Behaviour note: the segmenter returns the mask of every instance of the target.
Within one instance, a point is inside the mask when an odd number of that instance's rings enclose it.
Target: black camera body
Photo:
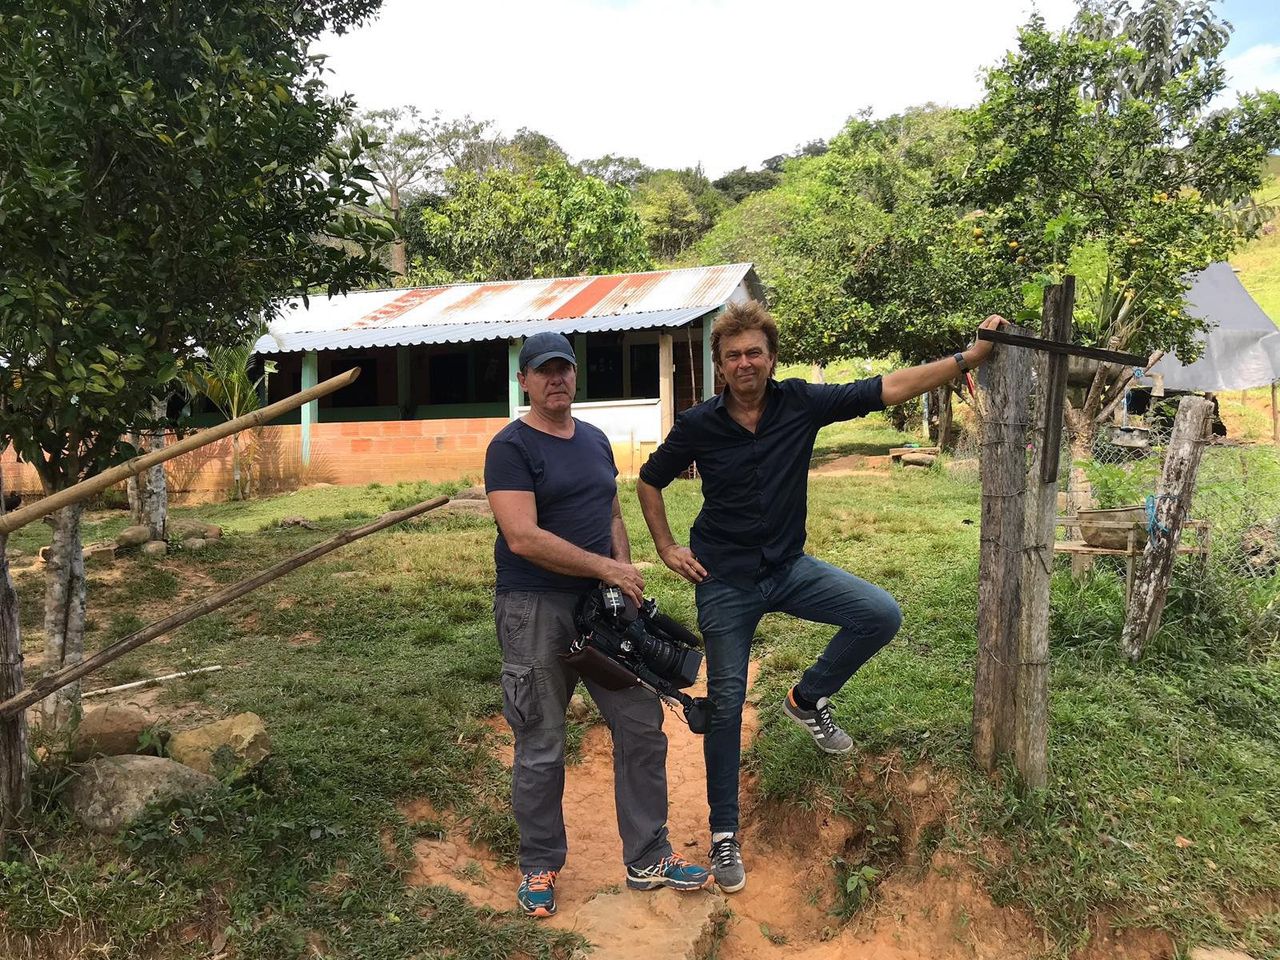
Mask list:
[[[589,591],[580,599],[576,612],[576,622],[580,635],[564,658],[583,675],[612,690],[639,685],[680,706],[691,730],[704,734],[715,704],[706,698],[694,698],[680,692],[695,683],[703,660],[698,636],[657,610],[656,601],[648,598],[639,609],[614,586],[602,586]]]

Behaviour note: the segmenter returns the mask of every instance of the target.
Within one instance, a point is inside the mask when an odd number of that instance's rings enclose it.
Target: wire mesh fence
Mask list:
[[[1175,614],[1207,623],[1229,619],[1235,626],[1240,640],[1254,649],[1275,647],[1280,640],[1280,449],[1271,444],[1242,443],[1216,433],[1206,440],[1189,516],[1204,526],[1193,536],[1207,552],[1182,558],[1175,567],[1171,593]],[[1102,427],[1093,445],[1091,459],[1082,464],[1098,507],[1145,506],[1155,494],[1172,423],[1172,403],[1156,409],[1140,426],[1120,425]]]
[[[1224,435],[1219,422],[1217,432],[1205,442],[1189,517],[1194,523],[1184,530],[1183,543],[1202,549],[1180,556],[1175,564],[1165,616],[1166,634],[1211,636],[1238,645],[1245,656],[1280,652],[1280,446],[1263,442],[1245,443]],[[1135,530],[1131,542],[1120,523],[1107,530],[1114,553],[1077,552],[1074,564],[1069,560],[1074,544],[1082,545],[1087,533],[1098,543],[1098,529],[1083,532],[1079,524],[1062,523],[1057,529],[1060,568],[1071,565],[1078,578],[1112,578],[1112,595],[1121,600],[1133,552],[1140,553],[1148,538],[1148,500],[1156,495],[1178,400],[1172,398],[1154,406],[1141,418],[1122,415],[1117,423],[1100,426],[1087,458],[1073,458],[1065,438],[1061,458],[1059,517],[1075,516],[1068,490],[1082,479],[1089,485],[1089,507],[1099,509],[1134,508],[1127,518]],[[962,476],[979,476],[979,424],[974,422],[960,434],[952,459],[952,470]]]

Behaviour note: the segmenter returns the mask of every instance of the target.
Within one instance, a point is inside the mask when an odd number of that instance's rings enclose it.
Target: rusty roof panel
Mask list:
[[[697,307],[700,314],[725,304],[741,284],[759,284],[749,263],[642,273],[463,284],[421,288],[358,292],[334,299],[311,298],[307,307],[298,299],[269,327],[272,343],[308,343],[312,346],[265,349],[335,349],[346,345],[369,344],[365,331],[387,331],[387,343],[445,342],[454,339],[477,340],[509,337],[506,325],[516,322],[558,323],[570,320],[625,315],[631,324],[638,315],[649,314],[665,316]],[[403,332],[445,326],[477,328],[462,337],[447,336],[446,341],[434,340],[434,334]]]
[[[260,354],[335,349],[363,349],[424,344],[462,343],[496,339],[519,339],[538,332],[548,331],[569,334],[674,327],[689,323],[716,309],[698,306],[673,310],[555,320],[543,319],[481,325],[470,323],[438,324],[419,327],[367,327],[335,334],[324,332],[301,332],[293,334],[266,334],[256,342],[255,352]]]

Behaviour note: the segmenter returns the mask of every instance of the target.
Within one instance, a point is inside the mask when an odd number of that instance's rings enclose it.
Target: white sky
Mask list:
[[[337,92],[351,92],[364,109],[412,104],[424,111],[494,120],[504,134],[525,125],[553,137],[576,161],[609,153],[634,156],[653,167],[682,167],[701,163],[712,178],[737,166],[757,167],[762,160],[813,139],[834,136],[848,116],[867,106],[878,116],[926,102],[969,106],[981,97],[980,71],[1009,49],[1032,8],[1031,0],[897,0],[884,3],[850,0],[492,0],[453,3],[387,0],[377,21],[346,36],[325,38],[318,50],[329,55],[329,84]],[[1228,51],[1231,77],[1241,89],[1280,88],[1280,26],[1269,37],[1250,36],[1251,46],[1233,42]],[[1036,5],[1052,27],[1064,25],[1075,12],[1074,0],[1042,0]]]

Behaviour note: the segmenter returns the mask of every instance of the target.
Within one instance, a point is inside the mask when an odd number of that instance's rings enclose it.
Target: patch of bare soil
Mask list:
[[[954,853],[936,852],[926,838],[939,836],[954,787],[944,777],[928,769],[899,770],[888,757],[862,769],[859,784],[901,838],[900,859],[877,887],[871,904],[847,921],[841,919],[835,857],[852,857],[868,840],[863,826],[821,810],[772,807],[756,802],[751,778],[743,780],[743,853],[749,881],[743,890],[726,898],[732,915],[714,955],[717,960],[833,960],[855,956],[887,960],[996,960],[1042,956],[1049,946],[1031,920],[1017,909],[996,906],[973,873]],[[581,929],[579,914],[596,893],[619,890],[624,878],[614,805],[611,745],[607,728],[594,725],[584,738],[581,761],[567,770],[564,808],[570,854],[557,886],[558,914],[545,922],[564,929]],[[500,865],[490,853],[465,842],[466,826],[421,802],[403,808],[409,821],[438,823],[442,833],[417,841],[410,883],[444,885],[469,897],[474,903],[501,910],[511,910],[520,876],[514,867]],[[693,861],[706,863],[708,841],[702,741],[673,716],[667,715],[670,834],[674,848]],[[1167,936],[1149,931],[1111,932],[1104,923],[1079,959],[1167,960],[1175,955]],[[494,725],[499,759],[511,764],[511,736],[499,717]],[[749,703],[744,720],[744,745],[754,736],[758,723]],[[628,956],[625,945],[610,944],[609,956]]]
[[[890,465],[890,456],[852,454],[829,461],[811,469],[810,474],[828,476],[883,475]]]

